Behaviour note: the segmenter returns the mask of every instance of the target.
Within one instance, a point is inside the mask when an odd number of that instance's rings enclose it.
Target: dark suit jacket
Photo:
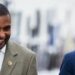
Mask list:
[[[26,48],[26,49],[23,48],[14,43],[10,43],[10,42],[7,44],[5,56],[2,67],[0,74],[1,75],[37,75],[36,67],[36,63],[35,54],[31,51]]]
[[[75,51],[67,54],[66,54],[63,60],[60,70],[60,74],[58,75],[75,75]]]

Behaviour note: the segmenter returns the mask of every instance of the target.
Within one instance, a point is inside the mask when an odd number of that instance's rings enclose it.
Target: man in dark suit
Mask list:
[[[23,48],[17,44],[11,41],[8,41],[10,37],[11,31],[11,16],[7,8],[2,4],[0,4],[0,75],[37,75],[36,66],[36,62],[35,53],[31,51],[26,48]]]
[[[75,51],[72,52],[65,55],[61,66],[59,75],[75,75]]]

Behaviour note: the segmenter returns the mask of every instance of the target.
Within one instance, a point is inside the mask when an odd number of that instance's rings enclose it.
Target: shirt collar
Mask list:
[[[1,52],[5,54],[6,46],[6,44],[1,50]]]

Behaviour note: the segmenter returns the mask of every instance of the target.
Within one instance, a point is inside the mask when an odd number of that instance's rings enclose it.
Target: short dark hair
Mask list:
[[[0,16],[9,15],[10,15],[9,11],[5,5],[1,4],[0,5]]]

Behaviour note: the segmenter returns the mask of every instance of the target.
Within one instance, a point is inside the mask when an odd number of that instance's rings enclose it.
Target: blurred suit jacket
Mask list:
[[[75,51],[72,52],[65,55],[61,66],[59,75],[75,75]]]
[[[37,75],[36,66],[36,62],[35,53],[34,53],[31,51],[27,49],[25,49],[21,47],[14,43],[9,42],[6,47],[6,51],[4,59],[2,66],[2,68],[0,74],[1,75]]]

